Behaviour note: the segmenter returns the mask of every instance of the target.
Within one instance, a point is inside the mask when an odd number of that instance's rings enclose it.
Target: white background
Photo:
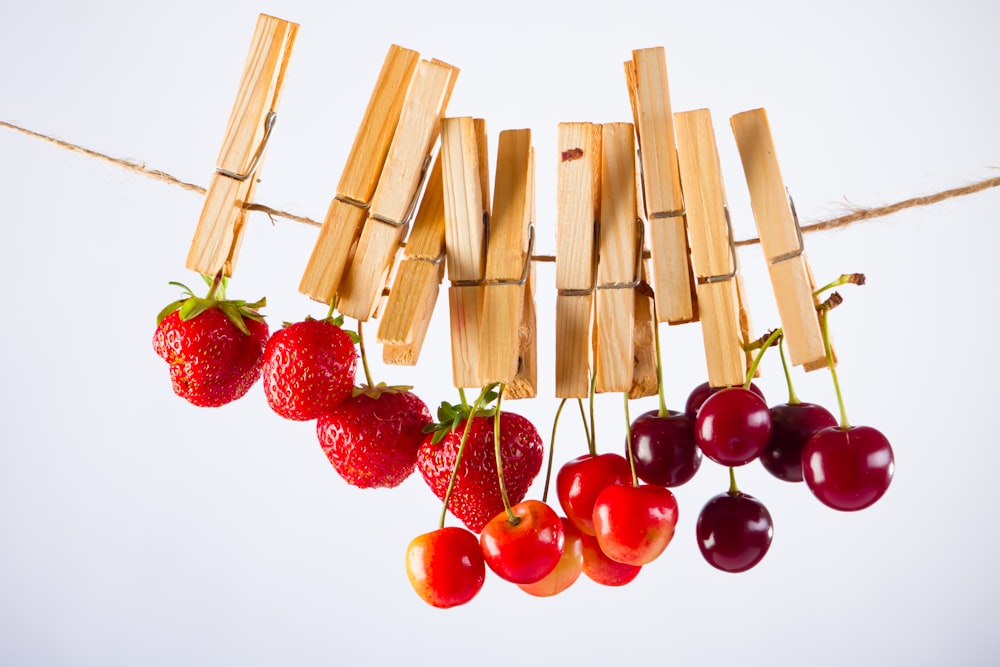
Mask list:
[[[0,131],[0,380],[0,663],[7,665],[634,664],[987,664],[996,660],[997,512],[995,290],[1000,192],[992,191],[805,239],[817,282],[850,270],[866,272],[869,286],[842,290],[847,302],[831,316],[850,420],[882,429],[896,448],[896,478],[883,501],[861,513],[839,514],[814,501],[805,487],[772,480],[756,463],[739,472],[741,487],[767,503],[776,522],[772,550],[757,568],[739,576],[717,572],[701,560],[692,534],[699,507],[728,483],[725,469],[707,462],[693,482],[676,490],[681,516],[674,543],[627,588],[603,588],[583,579],[560,597],[536,600],[492,576],[472,604],[446,612],[430,608],[412,593],[402,557],[409,539],[436,526],[439,504],[417,475],[393,491],[357,491],[340,480],[322,455],[311,424],[287,422],[269,412],[259,386],[235,405],[197,410],[172,394],[165,365],[150,348],[155,313],[178,293],[167,281],[199,282],[183,265],[202,198],[5,130]],[[738,238],[756,235],[728,117],[748,108],[767,107],[784,175],[804,223],[993,176],[1000,165],[1000,5],[991,2],[807,3],[577,3],[357,2],[16,3],[6,0],[0,14],[0,118],[205,184],[211,174],[258,11],[297,21],[301,26],[257,200],[315,218],[323,217],[386,49],[395,42],[462,68],[448,114],[486,117],[493,144],[500,129],[531,127],[538,156],[538,252],[554,252],[556,125],[562,121],[629,121],[622,65],[635,47],[666,46],[674,110],[711,108]],[[271,326],[324,311],[296,291],[316,233],[311,227],[254,215],[229,293],[252,299],[267,295]],[[418,367],[373,369],[382,381],[410,384],[431,406],[457,397],[450,383],[446,309],[441,299]],[[507,406],[532,418],[547,441],[557,402],[552,397],[554,270],[539,266],[540,398]],[[662,327],[668,403],[677,408],[705,375],[699,326]],[[778,325],[760,248],[740,250],[756,334]],[[622,451],[623,421],[619,396],[598,400],[600,450]],[[836,409],[828,373],[796,373],[799,395]],[[578,421],[567,419],[556,444],[559,463],[585,451]],[[771,357],[759,383],[774,404],[786,399],[777,357]],[[632,414],[656,405],[644,398]]]

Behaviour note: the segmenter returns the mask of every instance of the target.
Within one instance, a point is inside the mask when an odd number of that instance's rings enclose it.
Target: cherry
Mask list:
[[[519,584],[520,589],[536,597],[548,597],[553,596],[565,590],[575,583],[582,571],[584,562],[582,540],[583,535],[577,527],[566,518],[561,518],[564,535],[564,545],[561,557],[554,569],[539,581],[528,584]]]
[[[479,541],[473,533],[461,527],[444,527],[414,538],[407,548],[406,557],[407,576],[416,593],[427,603],[437,608],[448,608],[468,603],[481,589],[485,579],[485,566]]]
[[[735,573],[745,571],[755,566],[766,554],[771,543],[773,532],[772,519],[766,507],[756,498],[738,491],[730,491],[715,496],[708,501],[699,514],[696,530],[699,549],[707,562],[721,571]]]
[[[814,403],[798,402],[775,405],[770,408],[772,431],[770,441],[760,456],[760,460],[766,470],[779,479],[790,482],[803,482],[802,461],[802,453],[806,440],[819,430],[837,425],[837,419],[825,408]]]
[[[720,464],[730,466],[741,466],[751,461],[763,451],[771,437],[770,413],[764,400],[751,390],[740,387],[733,387],[724,389],[708,397],[699,409],[695,423],[695,436],[698,444],[707,457]]]
[[[663,552],[673,537],[678,511],[676,500],[670,489],[657,485],[628,486],[622,485],[612,485],[604,489],[595,500],[593,519],[595,535],[602,551],[614,560],[633,565],[644,565],[653,561]]]
[[[556,485],[558,499],[569,520],[585,534],[594,536],[593,513],[594,503],[598,495],[606,486],[629,484],[631,480],[631,471],[628,462],[623,456],[612,453],[597,455],[587,454],[576,458],[563,465],[557,474]]]
[[[685,413],[693,420],[696,418],[698,410],[708,397],[728,387],[713,387],[707,382],[703,382],[692,390],[687,399],[685,406]],[[749,389],[766,401],[763,392],[752,381]]]
[[[479,538],[485,563],[500,577],[515,584],[525,584],[539,581],[555,568],[561,557],[564,544],[564,535],[560,518],[547,504],[536,500],[526,500],[510,507],[512,515],[517,520],[513,523],[506,510],[498,514],[483,527]]]
[[[583,573],[594,582],[607,586],[622,586],[631,582],[637,577],[643,567],[618,562],[608,557],[602,550],[595,537],[581,533],[581,544],[583,560]]]
[[[642,414],[631,423],[631,447],[637,476],[646,483],[669,487],[679,486],[690,480],[700,467],[702,455],[694,439],[694,419],[686,414],[672,411],[661,417],[657,409]]]
[[[883,496],[890,484],[894,469],[894,457],[892,447],[884,435],[874,428],[866,426],[832,426],[819,431],[809,438],[805,445],[802,458],[804,480],[812,492],[821,502],[834,509],[844,511],[856,511],[870,506]]]

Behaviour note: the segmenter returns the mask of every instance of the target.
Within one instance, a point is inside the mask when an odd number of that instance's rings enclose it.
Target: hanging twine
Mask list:
[[[1000,186],[1000,176],[985,179],[969,184],[903,200],[882,206],[859,208],[845,215],[800,226],[803,233],[819,232],[843,228],[857,223],[891,215],[904,210],[929,206],[950,199],[960,198]],[[164,171],[149,168],[143,164],[126,159],[112,156],[4,121],[0,120],[0,126],[53,145],[62,149],[115,165],[128,171],[189,191],[205,195],[206,189],[202,186],[186,182]],[[258,203],[245,203],[243,209],[265,213],[272,221],[279,218],[320,228],[322,223],[307,217]],[[754,237],[737,241],[735,245],[739,247],[758,244],[761,239]],[[532,261],[555,262],[554,255],[532,255]]]

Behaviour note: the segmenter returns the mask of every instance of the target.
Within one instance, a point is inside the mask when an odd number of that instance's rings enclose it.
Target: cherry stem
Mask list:
[[[735,471],[735,467],[731,466],[729,468],[730,485],[728,493],[731,495],[735,495],[739,493],[739,490],[736,483]]]
[[[374,383],[370,371],[366,351],[362,327],[362,320],[357,320],[357,330],[360,353],[367,385],[370,387],[374,387]]]
[[[753,360],[747,372],[746,379],[743,388],[749,390],[754,376],[765,351],[782,335],[782,330],[778,327],[766,338]]]
[[[635,469],[634,456],[632,449],[632,442],[631,421],[629,411],[629,392],[623,392],[624,400],[624,409],[626,424],[626,430],[627,436],[626,445],[633,486],[638,488],[639,484]]]
[[[663,418],[669,415],[665,400],[662,364],[661,359],[661,348],[659,326],[656,317],[654,305],[653,321],[654,337],[654,342],[656,358],[656,374],[658,390],[659,406],[658,417]]]
[[[456,481],[459,468],[473,420],[488,392],[492,389],[494,385],[490,385],[482,389],[473,406],[472,410],[466,419],[466,423],[460,441],[459,446],[454,465],[444,497],[444,501],[439,523],[439,528],[443,528],[445,523],[447,511],[454,485]]]
[[[588,445],[588,449],[591,455],[596,455],[594,448],[591,444],[591,436],[587,418],[582,399],[577,398],[577,401]]]
[[[597,456],[596,447],[596,432],[595,409],[596,377],[596,368],[592,375],[589,390],[589,401],[590,423],[591,428],[588,441],[589,453],[593,456]]]
[[[549,447],[548,458],[545,481],[543,489],[542,502],[546,502],[549,489],[553,464],[554,453],[554,449],[557,427],[561,413],[568,399],[563,398],[560,402],[554,417],[551,437]]]
[[[828,310],[823,310],[820,314],[820,320],[827,363],[834,386],[840,414],[840,426],[844,429],[849,428],[849,424],[846,413],[840,385],[833,356],[829,333],[828,318]]]
[[[214,300],[222,284],[223,272],[221,269],[214,277],[208,293],[205,298],[208,300]],[[224,299],[224,293],[219,297]]]
[[[785,377],[789,395],[788,402],[790,404],[797,404],[801,403],[794,390],[789,367],[784,350],[783,335],[778,343],[779,352]]]
[[[515,515],[511,507],[504,479],[502,461],[500,441],[500,433],[501,401],[504,388],[504,384],[500,382],[495,412],[494,415],[494,445],[496,460],[499,485],[502,500],[508,519],[510,526],[517,526],[520,522],[520,518]]]
[[[824,286],[813,291],[813,296],[816,297],[824,292],[839,286],[847,284],[855,284],[860,286],[865,284],[865,275],[861,273],[852,273],[850,274],[843,274],[833,281]]]

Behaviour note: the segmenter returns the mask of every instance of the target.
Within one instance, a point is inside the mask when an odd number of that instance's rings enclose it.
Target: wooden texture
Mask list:
[[[659,326],[654,317],[652,294],[643,289],[633,290],[635,300],[634,304],[633,351],[634,362],[631,387],[628,394],[632,400],[656,394],[658,390],[657,363],[654,327]]]
[[[698,301],[709,383],[715,387],[737,385],[745,381],[747,356],[743,347],[744,341],[740,322],[741,308],[738,294],[736,257],[726,214],[726,198],[711,115],[707,108],[675,114],[675,124],[679,163],[684,192],[693,268],[696,277]]]
[[[471,118],[444,118],[441,127],[441,153],[447,272],[452,285],[449,289],[449,303],[453,382],[455,387],[479,387],[483,385],[479,375],[479,340],[484,287],[486,231],[484,221],[489,215],[488,182],[488,160],[485,124]]]
[[[252,200],[257,180],[250,172],[260,168],[267,121],[270,113],[276,113],[286,70],[298,29],[297,24],[262,14],[258,18],[236,97],[217,161],[217,169],[245,177],[238,179],[216,172],[212,177],[186,261],[186,267],[205,275],[213,276],[221,272],[226,276],[233,274],[247,214],[243,205]]]
[[[634,369],[633,348],[635,295],[633,287],[623,287],[636,280],[637,253],[641,252],[641,244],[637,238],[637,207],[635,185],[635,149],[633,124],[628,123],[603,124],[601,154],[600,252],[597,273],[595,371],[597,392],[626,392],[631,390]]]
[[[561,398],[584,398],[589,394],[593,323],[594,286],[596,282],[595,226],[599,214],[601,178],[601,125],[588,123],[560,123],[558,130],[556,257],[556,286],[559,291],[556,304],[555,395]]]
[[[665,53],[662,47],[634,50],[631,66],[626,64],[625,72],[639,139],[648,239],[652,261],[652,286],[654,290],[657,316],[659,320],[675,324],[693,321],[697,316],[687,244],[682,193],[678,168]]]
[[[331,203],[299,285],[299,292],[323,303],[331,303],[335,297],[344,273],[354,255],[357,242],[390,147],[409,86],[416,69],[419,56],[417,52],[393,44],[387,53],[347,159],[337,187],[337,195]]]
[[[401,242],[407,230],[408,216],[418,195],[427,160],[437,139],[445,104],[457,76],[457,69],[444,63],[421,60],[414,75],[385,164],[373,197],[368,219],[361,233],[353,261],[349,265],[338,289],[340,298],[338,308],[343,314],[365,321],[372,316]]]
[[[525,285],[516,283],[530,264],[527,246],[531,199],[532,154],[530,129],[501,131],[499,138],[493,204],[487,251],[485,277],[486,281],[480,335],[479,375],[483,383],[510,382],[517,373],[520,346],[518,330],[521,325]]]
[[[767,262],[773,290],[791,363],[811,369],[821,367],[825,352],[813,290],[812,277],[796,226],[781,173],[765,109],[756,109],[733,115],[730,120],[742,162],[761,245]]]
[[[432,169],[401,260],[379,322],[378,339],[383,345],[383,357],[386,362],[404,365],[414,365],[418,359],[422,343],[436,303],[444,270],[444,208],[441,158],[440,153]]]

